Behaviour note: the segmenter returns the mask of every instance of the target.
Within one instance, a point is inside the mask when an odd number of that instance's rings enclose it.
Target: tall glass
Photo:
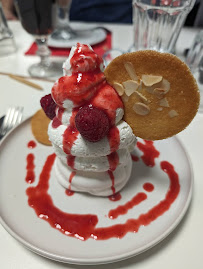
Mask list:
[[[196,80],[197,81],[200,92],[200,103],[199,112],[203,113],[203,30],[199,30],[199,31],[196,35],[191,46],[189,50],[185,61],[187,65],[188,65]]]
[[[134,35],[134,50],[153,49],[161,52],[165,52],[174,53],[177,39],[187,16],[187,15],[192,8],[196,0],[133,0],[133,13]]]
[[[76,35],[75,31],[70,27],[70,18],[69,20],[70,14],[70,9],[72,1],[73,0],[56,0],[56,24],[55,29],[51,36],[53,39],[60,40],[68,40],[74,38]]]
[[[47,38],[49,34],[53,31],[52,20],[52,0],[15,0],[15,6],[23,27],[28,33],[34,36],[38,47],[37,54],[40,58],[40,62],[36,64],[31,65],[28,70],[30,75],[36,77],[56,77],[61,75],[61,67],[59,70],[59,64],[51,62],[50,57],[50,51],[47,45]]]
[[[17,49],[12,31],[9,29],[6,18],[4,14],[3,9],[1,2],[0,3],[0,56],[6,56],[12,53],[16,52]]]

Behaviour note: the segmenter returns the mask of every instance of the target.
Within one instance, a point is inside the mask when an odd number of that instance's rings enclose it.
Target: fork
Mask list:
[[[7,111],[7,112],[3,120],[3,122],[0,128],[0,139],[9,131],[14,127],[20,123],[22,119],[23,111],[23,107],[10,107]]]

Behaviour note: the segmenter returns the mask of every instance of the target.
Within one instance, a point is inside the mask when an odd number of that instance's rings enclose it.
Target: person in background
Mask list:
[[[70,20],[78,21],[97,22],[122,23],[132,23],[132,0],[72,0],[72,3],[70,11]],[[185,23],[185,26],[203,27],[203,0],[196,0],[194,7],[190,13],[189,13]],[[13,20],[17,19],[14,10],[13,0],[1,0],[5,15],[8,20]]]
[[[87,0],[83,1],[79,0],[72,0],[72,3],[70,11],[70,20],[86,21],[91,22],[99,22],[120,23],[132,23],[132,0]]]

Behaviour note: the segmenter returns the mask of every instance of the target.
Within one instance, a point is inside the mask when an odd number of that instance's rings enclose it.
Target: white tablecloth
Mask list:
[[[91,266],[93,268],[102,269],[113,268],[132,268],[147,269],[151,268],[162,269],[169,269],[173,268],[184,269],[199,269],[203,268],[203,257],[202,253],[203,233],[203,175],[202,162],[203,144],[202,140],[203,134],[203,114],[198,113],[191,125],[178,136],[189,155],[194,169],[194,179],[195,183],[193,197],[191,205],[184,218],[175,230],[164,240],[156,246],[140,255],[127,260],[108,265]],[[19,269],[24,268],[28,269],[65,268],[81,268],[80,266],[58,263],[39,256],[26,249],[6,232],[2,226],[0,226],[0,268],[7,269]],[[0,97],[0,116],[5,114],[7,107],[14,105],[20,105],[24,107],[24,118],[33,114],[39,107],[39,98],[50,91],[52,83],[39,81],[36,82],[44,87],[44,91],[38,91],[27,86],[10,79],[6,76],[0,75],[1,82]],[[32,37],[23,30],[18,22],[10,22],[9,24],[14,34],[18,49],[16,54],[0,58],[0,72],[6,72],[27,75],[27,69],[29,65],[37,61],[37,57],[33,56],[24,56],[24,53],[32,42]],[[132,25],[113,25],[105,24],[104,26],[112,31],[113,47],[126,50],[132,45],[133,40],[132,29]],[[177,51],[180,57],[185,48],[190,47],[196,30],[187,28],[189,29],[183,29],[178,40],[177,47]],[[56,58],[61,62],[64,58]],[[82,266],[85,268],[90,268],[90,266]]]

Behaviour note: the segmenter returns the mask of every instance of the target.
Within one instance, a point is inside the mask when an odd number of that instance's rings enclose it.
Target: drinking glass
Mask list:
[[[60,40],[69,40],[73,38],[77,35],[75,31],[71,28],[70,23],[69,15],[71,6],[72,0],[56,0],[56,16],[55,29],[53,32],[51,36],[53,39]]]
[[[40,58],[40,62],[36,64],[31,65],[28,70],[29,74],[34,77],[56,77],[62,75],[62,71],[61,65],[59,69],[59,64],[50,61],[50,51],[47,45],[47,38],[49,34],[53,31],[52,20],[52,0],[15,0],[15,6],[23,27],[28,33],[34,36],[38,49],[37,54]]]
[[[93,44],[98,43],[98,39],[99,41],[102,36],[105,36],[105,32],[103,28],[101,27],[96,27],[94,28],[86,27],[85,24],[81,26],[77,26],[75,25],[72,29],[69,18],[70,16],[70,11],[71,5],[75,3],[71,1],[73,0],[56,0],[56,2],[53,14],[54,18],[54,29],[53,33],[49,36],[48,42],[49,46],[53,47],[64,48],[69,48],[76,44],[78,42],[92,45]]]
[[[175,53],[175,45],[180,32],[187,16],[187,15],[192,8],[196,0],[133,0],[133,13],[134,35],[134,50],[153,49],[162,52]]]
[[[1,2],[0,3],[0,56],[6,56],[12,53],[16,52],[17,49],[12,31],[9,29],[6,18],[4,14]]]
[[[196,80],[197,81],[200,92],[200,103],[199,112],[202,112],[203,114],[203,30],[200,30],[196,35],[186,57],[186,64],[188,65]]]

